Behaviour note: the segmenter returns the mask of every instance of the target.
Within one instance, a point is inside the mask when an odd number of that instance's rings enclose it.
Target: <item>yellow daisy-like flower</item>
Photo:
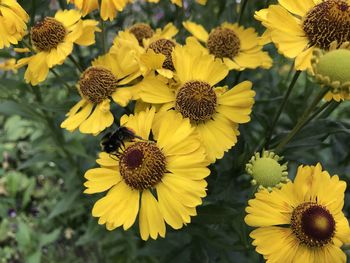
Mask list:
[[[97,135],[102,131],[113,124],[114,118],[110,110],[110,103],[111,99],[120,106],[125,107],[129,102],[132,97],[131,90],[127,87],[118,87],[126,84],[134,79],[134,75],[128,76],[120,63],[127,63],[127,58],[124,60],[118,61],[113,54],[108,54],[93,61],[92,66],[85,70],[81,76],[78,85],[78,90],[82,98],[68,113],[66,120],[60,125],[69,131],[73,131],[79,128],[80,132]]]
[[[9,44],[17,44],[23,37],[26,33],[27,27],[26,23],[29,21],[29,17],[25,10],[18,4],[16,0],[0,0],[0,49],[11,46]]]
[[[102,0],[101,2],[100,13],[102,19],[105,20],[111,20],[111,21],[116,17],[117,13],[123,11],[127,4],[133,2],[133,0]],[[73,3],[76,7],[82,11],[83,16],[85,16],[93,11],[98,9],[99,8],[99,4],[98,0],[67,0],[67,3]]]
[[[31,83],[32,85],[36,85],[46,79],[50,68],[64,63],[65,59],[72,53],[74,43],[83,46],[88,46],[95,43],[95,37],[94,33],[99,30],[97,27],[98,22],[94,20],[81,20],[81,13],[75,10],[66,10],[62,11],[58,11],[54,17],[46,17],[35,25],[31,30],[31,40],[35,53],[34,55],[19,60],[16,67],[19,68],[28,64],[28,67],[24,76],[27,83]]]
[[[15,68],[16,63],[16,59],[10,58],[12,59],[8,59],[2,62],[0,62],[0,71],[13,71],[11,72],[15,73],[18,71]]]
[[[131,116],[123,116],[120,124],[134,131],[136,135],[142,137],[126,144],[125,149],[116,156],[111,156],[106,153],[101,153],[97,162],[102,168],[89,169],[84,175],[88,181],[84,184],[87,188],[84,192],[89,194],[102,192],[110,189],[106,196],[97,201],[92,210],[92,215],[99,218],[98,224],[105,224],[109,231],[121,226],[126,230],[133,225],[138,214],[140,234],[142,239],[146,240],[150,237],[155,239],[159,236],[164,237],[166,230],[166,223],[176,230],[191,222],[191,216],[196,216],[196,207],[202,203],[202,198],[206,196],[206,188],[207,184],[204,178],[208,176],[211,171],[206,167],[205,154],[188,120],[184,120],[181,115],[174,112],[167,112],[168,120],[155,127],[155,110],[151,109]]]
[[[175,77],[178,81],[177,85],[169,86],[169,82],[164,81],[161,77],[147,78],[143,81],[140,96],[142,101],[153,104],[159,104],[163,105],[161,110],[175,109],[175,111],[181,113],[184,118],[189,118],[191,124],[195,129],[206,151],[208,160],[212,162],[223,157],[225,151],[229,150],[236,142],[239,134],[238,127],[238,123],[245,123],[250,121],[250,115],[254,101],[255,92],[251,89],[252,83],[246,80],[229,90],[227,88],[213,87],[228,75],[228,69],[220,60],[216,59],[211,55],[197,54],[190,48],[186,46],[182,47],[176,46],[172,54],[174,67],[176,73]]]
[[[254,69],[258,67],[269,68],[272,66],[272,60],[267,52],[262,51],[263,45],[261,45],[261,40],[256,32],[254,28],[245,28],[237,24],[224,23],[220,26],[213,29],[209,34],[202,25],[201,25],[188,21],[183,23],[184,27],[197,39],[191,38],[188,38],[187,43],[196,46],[199,50],[203,50],[203,52],[212,54],[212,55],[223,60],[230,70],[243,70],[246,68]],[[196,39],[200,41],[206,45],[207,49],[204,48]]]
[[[279,5],[271,5],[268,9],[264,9],[256,12],[255,18],[262,21],[263,25],[268,29],[268,33],[278,49],[280,53],[289,58],[295,58],[295,69],[302,70],[311,69],[311,59],[314,48],[319,48],[327,51],[333,41],[337,41],[339,45],[350,40],[350,33],[349,29],[350,23],[350,0],[327,0],[323,1],[317,0],[279,0]]]
[[[138,66],[139,75],[147,76],[150,72],[156,71],[160,74],[168,78],[172,78],[174,69],[172,61],[171,53],[173,49],[177,44],[173,37],[178,33],[178,29],[171,23],[167,24],[163,29],[158,28],[154,31],[149,25],[142,23],[133,25],[124,32],[120,32],[114,41],[114,43],[110,51],[112,53],[121,53],[130,52],[134,53],[134,64]]]
[[[327,171],[322,171],[321,164],[314,166],[299,166],[294,183],[289,182],[280,189],[275,189],[271,192],[264,190],[256,193],[255,198],[249,201],[249,205],[246,209],[247,215],[244,221],[249,225],[258,228],[251,232],[250,236],[254,239],[253,243],[257,252],[263,255],[267,262],[292,262],[315,263],[346,262],[346,255],[340,248],[342,244],[350,242],[350,230],[348,222],[342,211],[344,203],[344,192],[346,188],[346,183],[339,180],[338,176],[330,176]]]
[[[178,5],[176,6],[182,7],[183,5],[183,0],[171,0],[172,3]],[[196,0],[196,2],[202,5],[206,5],[207,1],[208,0]],[[159,3],[160,0],[147,0],[148,2],[155,3]]]

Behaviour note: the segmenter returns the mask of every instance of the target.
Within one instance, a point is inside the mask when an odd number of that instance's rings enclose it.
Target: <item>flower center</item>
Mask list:
[[[79,81],[79,89],[82,96],[88,100],[93,103],[99,103],[111,96],[114,91],[115,91],[117,83],[117,79],[110,70],[99,66],[92,66],[87,69],[83,72]]]
[[[33,44],[37,50],[42,51],[49,51],[54,48],[57,48],[58,44],[63,42],[67,32],[63,24],[55,19],[51,17],[46,17],[41,21],[37,23],[31,30],[31,39]]]
[[[295,208],[292,214],[291,221],[291,227],[293,232],[302,243],[310,247],[322,247],[330,242],[335,233],[335,221],[331,213],[324,207],[313,202],[308,202],[301,204]]]
[[[172,60],[172,58],[171,54],[175,46],[175,44],[173,41],[166,39],[160,39],[153,42],[149,45],[149,48],[153,50],[155,53],[159,54],[163,54],[166,58],[163,64],[163,68],[166,69],[173,71],[175,70]]]
[[[340,0],[327,0],[317,5],[308,12],[304,18],[302,27],[311,44],[323,49],[329,49],[331,43],[336,40],[339,45],[347,41],[350,41],[350,7],[347,2]]]
[[[228,58],[232,59],[233,58],[239,53],[240,49],[240,40],[234,31],[230,29],[221,27],[218,27],[211,32],[208,39],[207,46],[209,50],[209,52],[218,58]]]
[[[147,24],[142,23],[138,23],[134,25],[128,30],[136,37],[136,38],[138,41],[140,46],[143,46],[143,39],[151,38],[153,36],[154,32],[152,28]]]
[[[160,182],[166,171],[166,158],[162,152],[154,142],[136,142],[125,149],[121,156],[119,161],[119,165],[120,173],[126,184],[133,189],[141,191],[155,186],[156,184]]]
[[[175,106],[176,110],[180,112],[184,117],[196,122],[205,121],[209,120],[216,111],[217,99],[215,92],[212,87],[208,83],[201,81],[189,81],[184,84],[179,90],[176,96],[176,101]]]

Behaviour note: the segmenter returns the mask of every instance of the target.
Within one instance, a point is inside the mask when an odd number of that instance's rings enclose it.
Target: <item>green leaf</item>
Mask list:
[[[39,242],[41,247],[49,244],[55,241],[59,238],[61,231],[60,229],[56,229],[50,233],[46,234],[41,234],[39,238]]]
[[[38,121],[42,121],[42,118],[40,114],[34,110],[33,109],[33,105],[31,106],[22,103],[18,103],[13,101],[5,101],[0,104],[0,113],[5,115],[7,116],[18,115],[24,118]]]
[[[69,195],[65,195],[63,199],[59,202],[56,205],[49,215],[49,217],[47,218],[51,219],[61,214],[66,212],[70,209],[72,209],[72,205],[73,203],[79,195],[81,191],[77,191]]]
[[[31,233],[30,229],[28,225],[21,221],[18,224],[18,230],[16,234],[16,241],[17,241],[19,246],[22,251],[26,251],[30,246],[33,241],[32,239],[31,241]]]

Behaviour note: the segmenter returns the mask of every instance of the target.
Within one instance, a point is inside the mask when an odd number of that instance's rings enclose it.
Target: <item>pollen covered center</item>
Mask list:
[[[110,97],[115,90],[117,85],[117,79],[110,70],[100,66],[93,66],[86,69],[82,74],[79,81],[79,89],[82,96],[88,100],[93,103],[99,103],[106,99],[106,98]]]
[[[119,161],[119,165],[120,173],[126,184],[133,189],[141,191],[155,186],[158,182],[159,183],[166,172],[166,159],[164,155],[157,145],[153,142],[136,142],[125,149],[121,156]]]
[[[240,49],[240,40],[239,38],[233,30],[227,28],[219,27],[218,27],[211,32],[208,39],[207,46],[209,50],[209,52],[218,58],[228,58],[232,59],[233,58],[239,53]]]
[[[143,39],[151,38],[153,36],[154,32],[152,28],[147,24],[143,23],[138,23],[134,25],[128,30],[136,37],[136,38],[138,41],[140,46],[143,46]]]
[[[302,204],[295,208],[292,214],[291,221],[291,227],[293,232],[298,238],[302,243],[310,247],[321,247],[331,242],[331,240],[335,233],[335,221],[331,213],[325,207],[313,202],[307,202]]]
[[[166,39],[158,39],[150,44],[149,47],[151,49],[156,53],[159,54],[163,54],[166,58],[162,66],[163,66],[164,69],[167,69],[173,71],[175,70],[172,60],[172,52],[175,47],[175,43],[173,41]]]
[[[322,2],[318,4],[309,11],[304,18],[302,26],[305,33],[309,40],[311,44],[316,46],[320,48],[328,50],[330,45],[333,41],[337,41],[339,45],[347,41],[350,41],[350,8],[349,4],[345,1],[341,0],[328,0]]]
[[[38,22],[35,26],[32,27],[31,32],[31,39],[33,44],[37,50],[42,51],[49,51],[54,48],[57,48],[58,45],[64,41],[66,34],[66,30],[63,24],[55,19],[51,17],[45,17],[42,21]]]
[[[180,112],[184,116],[182,117],[188,118],[192,121],[196,122],[205,121],[209,120],[216,111],[217,101],[217,97],[211,85],[205,82],[201,81],[189,81],[184,84],[179,90],[176,96],[176,101],[175,106],[176,110]]]

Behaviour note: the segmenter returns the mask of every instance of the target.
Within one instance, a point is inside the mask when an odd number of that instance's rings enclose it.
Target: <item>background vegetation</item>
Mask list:
[[[99,196],[83,195],[83,175],[86,170],[95,166],[95,159],[99,150],[99,137],[66,132],[59,127],[65,114],[78,99],[74,86],[79,76],[78,72],[70,61],[56,68],[62,78],[51,75],[47,81],[35,87],[25,84],[22,70],[15,74],[8,72],[0,72],[0,158],[2,165],[0,169],[0,262],[77,262],[263,262],[252,246],[249,236],[250,229],[244,224],[245,207],[248,199],[253,196],[253,188],[250,184],[250,179],[244,170],[245,164],[256,150],[261,150],[261,145],[272,124],[272,118],[280,105],[294,72],[290,70],[292,62],[279,56],[272,44],[266,47],[276,62],[271,70],[248,70],[240,74],[232,72],[226,83],[231,86],[235,81],[247,79],[253,81],[257,95],[251,122],[240,127],[241,134],[238,144],[221,160],[211,166],[212,173],[209,178],[208,195],[191,224],[179,231],[167,230],[167,238],[144,242],[139,238],[137,224],[127,233],[120,229],[110,232],[97,224],[97,220],[91,216],[91,208]],[[289,164],[290,177],[294,178],[296,167],[300,164],[314,164],[320,161],[331,174],[336,174],[349,183],[350,177],[350,112],[348,102],[334,103],[317,118],[310,122],[282,151]],[[242,25],[256,27],[260,33],[263,29],[253,18],[254,12],[275,1],[248,0],[241,17],[239,9],[243,6],[234,0],[208,0],[207,6],[201,6],[190,1],[184,10],[170,4],[169,0],[161,0],[158,5],[137,1],[118,16],[116,20],[107,24],[109,44],[118,31],[137,22],[148,22],[154,27],[161,27],[171,21],[181,28],[178,40],[182,43],[187,34],[181,26],[182,21],[190,19],[210,29],[225,21],[235,22],[240,19]],[[304,72],[300,77],[274,132],[271,147],[275,146],[294,126],[304,109],[320,89]],[[53,16],[57,8],[66,8],[66,1],[24,0],[19,2],[31,16],[31,25],[45,16]],[[75,47],[75,56],[79,58],[79,64],[86,68],[94,58],[101,53],[101,44],[97,35],[97,44],[87,48]],[[17,55],[9,49],[0,51],[1,60]],[[345,212],[349,215],[349,191],[347,191]],[[116,117],[125,113],[119,108],[113,108]]]

